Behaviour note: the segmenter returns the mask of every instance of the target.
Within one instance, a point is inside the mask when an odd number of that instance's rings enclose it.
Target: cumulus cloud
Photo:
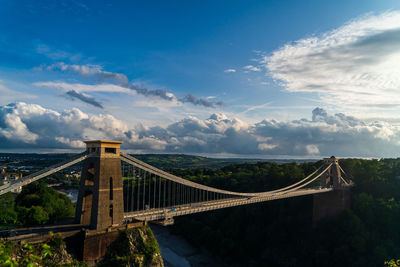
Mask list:
[[[73,148],[82,146],[81,141],[90,138],[101,138],[118,139],[123,137],[128,129],[124,123],[116,119],[110,115],[89,115],[76,108],[59,112],[41,107],[41,105],[20,103],[11,104],[4,106],[0,106],[0,147],[5,148]]]
[[[71,90],[67,92],[66,91],[66,95],[73,99],[78,99],[93,106],[103,109],[103,107],[101,103],[94,99],[94,98],[82,93],[76,92],[75,90]]]
[[[320,35],[301,39],[285,45],[269,55],[265,55],[261,61],[262,65],[266,68],[270,75],[289,91],[294,92],[315,92],[320,94],[322,99],[326,103],[336,105],[345,105],[357,108],[391,108],[400,106],[400,11],[392,11],[376,15],[366,15],[351,21],[338,28]]]
[[[208,119],[201,119],[194,117],[188,117],[164,127],[139,125],[132,127],[112,116],[104,114],[94,115],[87,114],[75,108],[58,112],[36,105],[21,102],[0,107],[0,145],[3,149],[12,148],[83,148],[82,140],[93,139],[111,139],[124,141],[124,149],[129,149],[152,152],[201,153],[213,154],[226,153],[239,155],[270,156],[281,156],[292,157],[296,156],[311,157],[318,157],[334,155],[339,156],[388,157],[397,156],[400,148],[400,127],[383,122],[368,122],[341,113],[331,114],[320,108],[314,109],[311,115],[312,119],[302,119],[289,121],[263,120],[254,124],[249,124],[221,113],[212,114]]]

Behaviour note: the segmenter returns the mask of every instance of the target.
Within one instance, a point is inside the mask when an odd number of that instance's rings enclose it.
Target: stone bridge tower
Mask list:
[[[324,218],[330,217],[334,217],[341,213],[344,210],[350,208],[351,192],[351,187],[347,186],[342,186],[344,185],[340,170],[339,162],[338,158],[332,157],[328,158],[324,158],[324,162],[326,166],[332,164],[330,168],[321,178],[321,186],[324,188],[332,187],[334,190],[326,193],[320,194],[315,194],[313,197],[313,224],[315,225],[320,220]]]
[[[76,222],[81,224],[88,225],[91,229],[100,230],[123,224],[123,184],[121,171],[120,148],[121,141],[113,141],[97,140],[95,141],[86,141],[87,149],[89,156],[83,163],[82,173],[76,209]]]
[[[321,186],[324,187],[332,187],[336,189],[336,188],[341,187],[343,183],[340,170],[339,163],[339,159],[333,156],[329,158],[324,158],[324,163],[327,167],[330,164],[332,164],[331,168],[321,177]]]

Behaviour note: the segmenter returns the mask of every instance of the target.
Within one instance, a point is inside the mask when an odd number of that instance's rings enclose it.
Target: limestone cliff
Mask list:
[[[118,240],[111,244],[107,251],[106,255],[102,261],[97,265],[102,267],[109,266],[117,267],[118,266],[152,266],[156,267],[164,265],[157,241],[154,236],[152,230],[147,226],[130,229],[125,231],[121,231]]]

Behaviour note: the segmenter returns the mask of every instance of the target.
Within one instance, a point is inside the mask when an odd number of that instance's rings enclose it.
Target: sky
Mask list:
[[[399,157],[400,147],[400,2],[396,0],[279,1],[87,1],[0,0],[0,152],[48,152],[79,151],[84,149],[84,140],[105,139],[124,141],[122,149],[134,153],[181,153],[223,157],[284,158],[318,158],[334,155],[340,157]]]

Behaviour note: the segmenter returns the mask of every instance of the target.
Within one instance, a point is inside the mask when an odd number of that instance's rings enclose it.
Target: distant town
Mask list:
[[[69,157],[72,154],[0,154],[0,185],[2,185],[13,182],[43,169],[52,164],[56,163]],[[61,190],[69,187],[76,188],[79,184],[81,173],[81,167],[79,164],[59,172],[45,179],[45,182],[51,187]],[[12,192],[14,193],[20,193],[22,189],[19,187]]]

